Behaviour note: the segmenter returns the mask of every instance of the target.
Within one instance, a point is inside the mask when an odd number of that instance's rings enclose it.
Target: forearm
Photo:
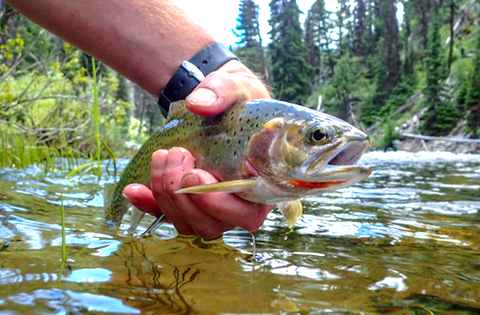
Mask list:
[[[150,0],[146,1],[130,0],[117,1],[111,0],[84,0],[80,1],[62,0],[5,0],[13,7],[28,18],[65,40],[100,60],[137,84],[156,97],[165,86],[183,60],[188,60],[203,48],[215,40],[203,29],[191,20],[169,0]]]

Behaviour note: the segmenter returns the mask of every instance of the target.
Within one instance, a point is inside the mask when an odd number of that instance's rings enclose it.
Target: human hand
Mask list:
[[[258,229],[274,206],[260,205],[251,203],[242,199],[235,195],[223,193],[213,193],[196,195],[178,194],[174,192],[181,188],[217,182],[214,176],[203,170],[195,168],[193,156],[186,149],[174,148],[170,150],[159,150],[152,155],[151,184],[151,189],[139,184],[132,184],[127,186],[124,191],[124,195],[139,209],[145,212],[158,217],[163,213],[174,225],[179,233],[185,235],[197,234],[206,239],[218,238],[224,232],[238,226],[252,232]],[[238,61],[230,61],[216,71],[209,74],[187,98],[186,105],[193,112],[200,115],[209,116],[221,113],[237,101],[270,97],[268,90],[262,82],[246,67]]]
[[[235,195],[223,193],[212,193],[195,195],[177,194],[176,191],[182,188],[218,182],[211,174],[203,170],[195,168],[195,160],[191,153],[185,149],[176,147],[169,150],[158,150],[152,156],[151,179],[151,189],[141,184],[130,184],[124,190],[124,195],[135,207],[158,218],[163,213],[181,235],[188,235],[197,234],[205,239],[213,239],[219,237],[224,232],[239,226],[249,231],[256,231],[263,223],[267,215],[275,206],[255,204],[242,199]]]
[[[242,63],[236,60],[231,60],[215,71],[209,74],[194,90],[186,99],[186,105],[189,110],[198,115],[207,116],[217,115],[225,111],[229,107],[239,100],[245,100],[270,98],[270,93],[262,81]]]

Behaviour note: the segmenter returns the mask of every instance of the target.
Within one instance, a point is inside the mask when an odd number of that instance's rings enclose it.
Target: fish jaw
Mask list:
[[[317,195],[353,185],[369,176],[372,170],[370,166],[356,164],[362,155],[368,149],[370,142],[369,137],[363,132],[347,123],[334,117],[316,112],[311,112],[305,121],[289,121],[285,119],[278,119],[267,122],[261,130],[252,136],[247,156],[248,160],[257,170],[259,179],[257,189],[249,193],[248,200],[269,204],[297,199],[301,197]],[[328,140],[315,145],[308,142],[308,137],[303,137],[312,125],[322,127],[324,132],[328,136]]]
[[[355,128],[350,134],[346,134],[336,142],[328,154],[322,153],[305,162],[303,165],[296,169],[292,170],[292,178],[284,180],[283,182],[294,187],[308,190],[310,189],[312,194],[331,191],[342,188],[348,187],[366,178],[371,174],[372,170],[370,166],[356,164],[369,146],[370,142],[369,138],[366,134]]]

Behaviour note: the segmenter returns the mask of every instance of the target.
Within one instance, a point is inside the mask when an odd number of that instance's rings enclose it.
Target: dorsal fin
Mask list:
[[[167,117],[166,122],[168,122],[177,117],[181,114],[181,113],[186,111],[186,107],[185,102],[184,100],[181,100],[171,103]]]

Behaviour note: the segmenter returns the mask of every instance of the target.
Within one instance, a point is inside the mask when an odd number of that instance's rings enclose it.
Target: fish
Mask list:
[[[172,104],[165,125],[145,142],[125,168],[117,184],[106,185],[104,191],[105,219],[108,225],[113,227],[119,225],[130,206],[129,202],[122,194],[123,189],[130,183],[140,183],[150,188],[150,176],[151,158],[154,151],[174,147],[183,147],[190,151],[196,160],[196,166],[213,174],[220,181],[214,184],[202,185],[181,189],[175,193],[198,194],[216,192],[233,193],[244,199],[255,203],[276,205],[292,228],[303,212],[300,198],[317,195],[353,185],[369,176],[372,170],[370,166],[356,164],[364,152],[368,149],[370,141],[368,135],[341,119],[303,106],[271,99],[261,99],[237,102],[221,114],[209,117],[198,116],[188,110],[182,100]],[[135,218],[131,225],[130,231],[134,231],[141,219],[140,210],[134,209]]]

